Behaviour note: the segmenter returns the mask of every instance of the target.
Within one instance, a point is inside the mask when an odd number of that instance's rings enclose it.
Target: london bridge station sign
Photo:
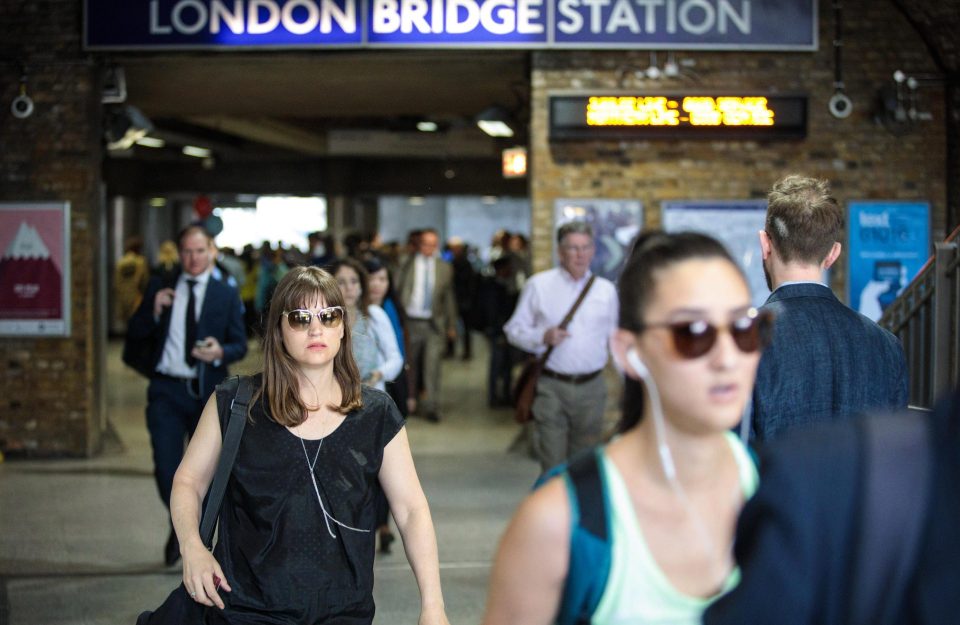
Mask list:
[[[376,47],[415,48],[640,49],[781,50],[809,51],[817,48],[817,2],[813,0],[85,0],[85,44],[88,49],[180,49]]]

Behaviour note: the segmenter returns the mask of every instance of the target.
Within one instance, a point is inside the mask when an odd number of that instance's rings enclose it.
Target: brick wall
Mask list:
[[[70,0],[47,1],[15,0],[0,4],[0,21],[3,25],[5,58],[14,62],[0,63],[0,201],[67,201],[71,203],[71,336],[64,338],[0,338],[0,449],[8,454],[81,456],[95,453],[100,443],[100,396],[98,388],[102,372],[99,357],[101,342],[96,330],[96,270],[99,247],[100,111],[97,67],[80,52],[81,4]],[[36,105],[32,116],[21,121],[9,114],[9,104],[19,92],[20,63],[27,71],[28,93]]]
[[[646,226],[655,228],[660,222],[660,201],[676,199],[739,199],[764,197],[771,184],[783,174],[796,172],[830,179],[837,199],[920,199],[932,201],[934,239],[943,237],[946,209],[946,142],[943,86],[934,85],[922,91],[924,105],[933,113],[933,121],[920,124],[898,137],[873,122],[874,104],[880,85],[890,84],[896,68],[913,75],[937,73],[921,38],[891,2],[844,1],[843,79],[855,110],[846,120],[835,120],[828,111],[827,102],[833,91],[833,15],[831,2],[820,2],[820,46],[817,52],[691,52],[678,55],[695,63],[682,79],[638,80],[633,73],[650,65],[649,52],[535,52],[532,73],[530,190],[533,209],[533,244],[536,268],[549,266],[553,243],[553,202],[560,197],[637,199],[643,201]],[[805,140],[761,142],[739,141],[548,142],[547,96],[551,91],[568,90],[707,91],[730,88],[745,91],[806,93],[809,97],[808,133]],[[838,293],[845,287],[844,262],[832,273]]]

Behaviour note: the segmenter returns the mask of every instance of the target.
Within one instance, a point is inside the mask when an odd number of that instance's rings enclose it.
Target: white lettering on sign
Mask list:
[[[859,223],[862,228],[889,228],[890,226],[889,213],[886,211],[878,214],[860,213],[859,218]]]
[[[543,0],[429,0],[373,0],[371,32],[378,34],[390,34],[399,32],[405,34],[416,32],[424,34],[467,34],[478,28],[495,35],[508,35],[513,33],[530,34],[544,33],[544,25],[534,22],[541,17]]]
[[[682,32],[694,35],[702,35],[712,32],[723,34],[736,30],[745,35],[751,33],[751,0],[559,0],[557,5],[558,15],[557,28],[562,34],[573,35],[586,31],[592,34],[627,32],[632,34],[666,32],[670,34]]]
[[[159,0],[150,0],[149,21],[149,31],[151,35],[169,35],[174,34],[191,35],[204,31],[217,35],[224,27],[234,34],[263,35],[273,33],[282,25],[283,29],[294,35],[305,35],[315,32],[327,34],[333,32],[334,22],[343,33],[356,33],[358,26],[356,0],[348,0],[343,8],[333,0],[288,0],[282,6],[275,0],[233,0],[232,4],[227,0],[209,0],[209,6],[200,0],[180,0],[171,7],[168,21],[161,21]]]

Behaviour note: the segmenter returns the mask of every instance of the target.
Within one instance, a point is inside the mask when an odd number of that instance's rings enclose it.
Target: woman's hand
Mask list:
[[[215,606],[222,610],[225,606],[217,590],[232,591],[219,564],[213,556],[199,541],[197,545],[182,548],[183,570],[183,579],[185,587],[193,600],[207,606]]]

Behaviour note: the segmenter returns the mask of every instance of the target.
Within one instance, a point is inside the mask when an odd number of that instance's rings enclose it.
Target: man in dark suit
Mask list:
[[[454,339],[456,335],[457,310],[453,282],[453,272],[451,266],[436,255],[439,240],[438,233],[432,229],[422,230],[417,242],[417,253],[406,260],[400,268],[397,278],[400,299],[406,313],[409,338],[408,360],[413,374],[412,397],[416,397],[416,390],[419,386],[421,371],[424,394],[418,410],[430,421],[439,422],[440,363],[447,338]]]
[[[178,241],[181,271],[167,284],[156,278],[150,282],[140,307],[129,321],[127,343],[139,341],[151,351],[144,355],[143,372],[150,376],[146,414],[153,452],[156,483],[163,502],[168,508],[174,474],[183,455],[185,438],[193,434],[205,403],[218,383],[227,376],[227,365],[243,358],[248,348],[243,321],[243,307],[236,289],[211,276],[214,248],[211,236],[200,226],[192,225],[181,231]],[[165,559],[168,565],[179,559],[179,547],[172,529],[165,550]]]
[[[886,463],[885,475],[876,475],[877,447],[866,443],[868,425],[876,437],[877,421],[892,417],[874,416],[822,425],[775,442],[760,450],[760,488],[741,512],[734,550],[742,574],[740,585],[709,608],[704,617],[705,625],[885,625],[890,624],[937,625],[957,622],[960,611],[960,439],[960,392],[940,404],[932,416],[908,415],[899,425],[896,441],[910,440],[887,447],[880,462]],[[865,540],[866,536],[884,537],[878,541]],[[908,479],[887,477],[907,473]],[[866,492],[878,495],[871,502]],[[913,495],[920,488],[923,496]]]
[[[908,372],[903,349],[895,336],[840,302],[822,280],[823,273],[834,264],[841,252],[840,239],[844,224],[844,212],[831,195],[826,181],[793,175],[777,182],[770,193],[765,228],[759,234],[764,270],[772,293],[763,307],[776,313],[773,341],[764,351],[759,365],[753,399],[752,432],[755,439],[763,442],[806,424],[845,418],[866,412],[906,407],[908,399]]]

